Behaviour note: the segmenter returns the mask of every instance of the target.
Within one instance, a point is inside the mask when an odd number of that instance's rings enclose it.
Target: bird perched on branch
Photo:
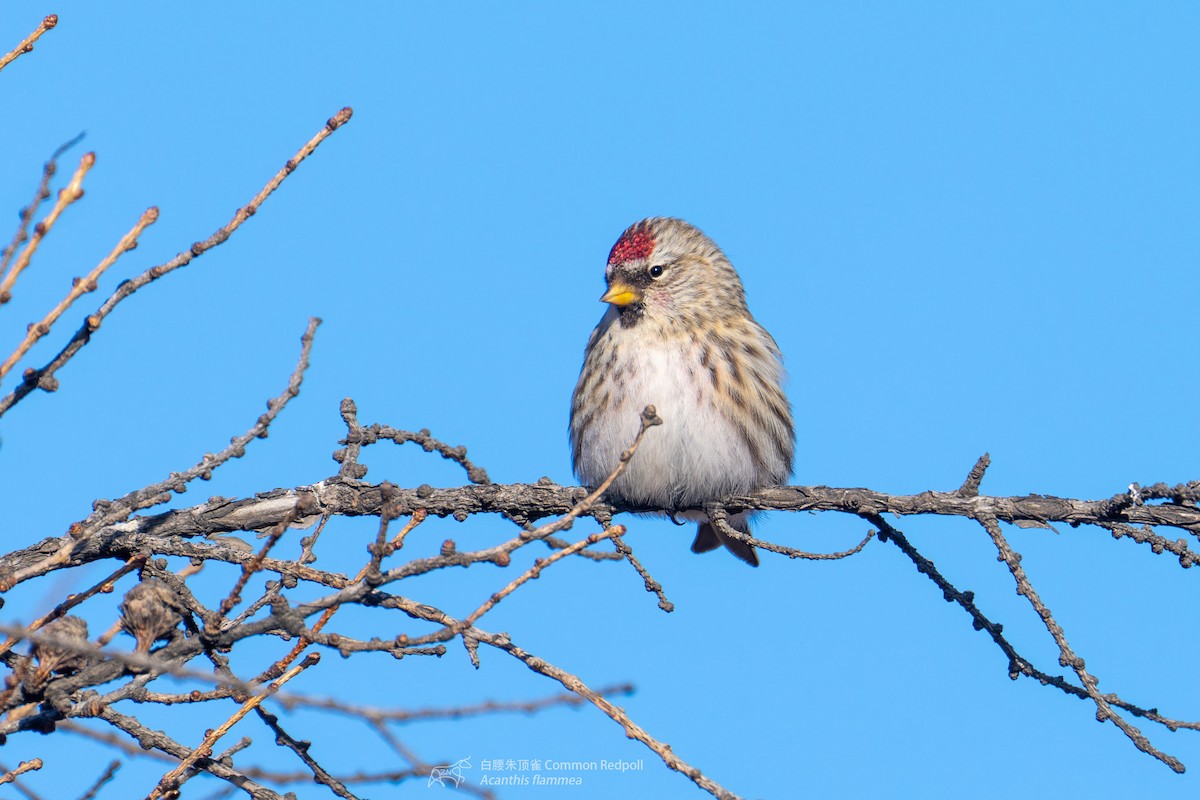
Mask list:
[[[613,471],[638,431],[640,410],[653,404],[664,423],[647,437],[605,496],[624,505],[661,509],[700,522],[692,550],[699,553],[723,546],[755,567],[759,561],[753,547],[722,532],[698,508],[729,495],[783,484],[792,472],[794,422],[782,384],[784,376],[779,349],[770,334],[754,320],[747,307],[742,282],[725,254],[702,231],[677,218],[650,218],[634,224],[622,234],[610,252],[606,268],[607,290],[600,299],[610,305],[589,338],[572,405],[570,432],[574,470],[583,484],[597,486]],[[748,534],[749,511],[728,516],[729,527]]]

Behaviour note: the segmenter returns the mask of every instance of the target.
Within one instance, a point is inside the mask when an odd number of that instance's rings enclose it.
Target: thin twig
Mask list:
[[[878,516],[865,515],[864,518],[878,526],[880,542],[891,542],[914,563],[920,573],[924,574],[941,590],[946,601],[957,603],[971,616],[973,629],[986,632],[1007,658],[1009,678],[1016,681],[1022,674],[1037,681],[1042,685],[1054,687],[1077,699],[1092,701],[1086,690],[1067,681],[1063,677],[1049,674],[1036,668],[1027,658],[1023,657],[1003,635],[1004,626],[988,618],[976,605],[974,592],[969,590],[960,591],[944,577],[933,562],[918,552],[903,533]],[[1156,709],[1147,709],[1125,700],[1114,694],[1108,694],[1103,697],[1111,704],[1132,714],[1163,725],[1172,731],[1179,729],[1200,730],[1200,722],[1188,722],[1165,717]]]
[[[112,662],[152,674],[142,677],[146,679],[161,674],[225,686],[248,693],[254,690],[259,681],[246,682],[227,675],[215,675],[210,672],[186,669],[157,652],[152,654],[111,650],[85,640],[66,637],[44,632],[33,632],[20,625],[0,624],[0,633],[6,633],[17,640],[50,645],[58,649],[82,655],[94,663]],[[86,705],[91,705],[89,701],[82,701]]]
[[[502,589],[492,595],[474,611],[462,620],[456,633],[460,633],[471,627],[485,614],[522,585],[533,579],[539,578],[543,570],[564,558],[602,541],[623,535],[626,531],[625,525],[614,525],[602,532],[594,533],[564,549],[559,550],[544,558],[538,558],[532,566]]]
[[[1111,720],[1134,744],[1137,748],[1161,761],[1177,773],[1185,772],[1184,765],[1177,759],[1156,749],[1140,730],[1123,719],[1097,689],[1097,679],[1086,671],[1084,660],[1074,653],[1063,631],[1030,583],[1021,564],[1021,556],[1012,549],[1003,535],[995,517],[984,517],[977,519],[992,539],[999,553],[1017,584],[1017,592],[1027,599],[1041,619],[1060,650],[1060,665],[1073,669],[1087,693],[1097,707],[1097,721]]]
[[[703,774],[700,769],[686,762],[674,753],[669,745],[656,739],[630,718],[626,712],[590,688],[578,677],[549,663],[517,646],[505,635],[489,634],[473,628],[470,632],[473,639],[505,651],[527,665],[530,669],[556,681],[568,690],[577,694],[590,702],[622,727],[627,736],[640,742],[660,757],[666,766],[688,777],[699,787],[720,800],[738,800],[738,796]]]
[[[1177,557],[1181,567],[1187,569],[1200,564],[1200,553],[1190,550],[1186,539],[1180,538],[1171,540],[1154,532],[1149,526],[1144,525],[1139,528],[1115,522],[1098,522],[1097,525],[1110,531],[1114,539],[1127,537],[1140,544],[1148,545],[1154,554],[1159,555],[1166,552]]]
[[[11,51],[0,58],[0,70],[25,53],[31,52],[34,48],[34,43],[45,33],[56,26],[58,22],[58,14],[52,14],[45,17],[36,29]]]
[[[389,543],[389,547],[393,553],[401,549],[407,536],[419,525],[427,519],[427,513],[422,509],[417,509],[411,516],[409,520],[397,534],[393,538]]]
[[[25,633],[31,633],[41,628],[47,623],[64,616],[71,609],[98,593],[106,593],[112,591],[115,582],[125,575],[142,567],[147,559],[147,554],[138,554],[129,558],[124,565],[83,592],[73,594],[42,617],[34,621],[24,628]],[[0,656],[8,652],[19,639],[10,636],[0,646]],[[7,591],[7,588],[0,587],[0,591]]]
[[[157,800],[170,790],[176,787],[184,773],[200,759],[211,755],[214,744],[228,732],[238,721],[272,695],[284,684],[306,669],[318,663],[320,659],[319,654],[312,653],[300,664],[290,670],[267,686],[266,690],[246,700],[239,709],[222,724],[208,733],[199,746],[183,759],[179,765],[164,775],[149,796],[147,800]]]
[[[283,729],[280,724],[277,716],[266,711],[260,706],[256,706],[254,710],[257,714],[274,733],[276,743],[289,749],[309,768],[313,781],[328,786],[334,794],[347,800],[360,800],[342,782],[328,773],[309,753],[309,743],[298,741]]]
[[[381,709],[349,704],[334,698],[313,698],[302,695],[279,695],[275,700],[287,709],[301,707],[325,710],[371,721],[395,724],[407,724],[421,721],[450,719],[454,720],[477,716],[500,713],[519,713],[529,715],[554,707],[579,705],[584,699],[573,693],[562,693],[531,701],[497,701],[491,700],[480,703],[446,708],[402,709]],[[628,682],[595,690],[605,696],[631,695],[634,691],[634,686]]]
[[[55,373],[88,343],[101,322],[125,299],[144,286],[173,271],[188,264],[195,258],[227,240],[241,225],[258,211],[259,207],[299,165],[306,158],[330,135],[352,118],[352,109],[346,107],[328,120],[322,130],[309,140],[266,184],[247,205],[239,209],[228,223],[221,227],[205,240],[194,243],[190,248],[169,261],[151,268],[135,278],[122,282],[108,299],[87,320],[57,355],[42,368],[26,370],[25,381],[0,401],[0,417],[38,387],[46,391],[55,391],[58,385]]]
[[[30,771],[40,770],[43,766],[43,762],[41,758],[35,758],[28,761],[20,763],[16,769],[6,772],[0,776],[0,785],[13,782],[19,776]]]
[[[640,414],[639,430],[629,448],[622,452],[617,465],[609,476],[586,496],[558,519],[533,531],[524,531],[520,537],[524,539],[539,539],[560,531],[569,529],[575,519],[589,511],[600,499],[616,479],[621,475],[636,452],[648,430],[652,427],[661,425],[662,421],[653,405],[647,405]]]
[[[76,278],[68,295],[44,317],[40,322],[30,325],[25,338],[16,349],[0,366],[0,380],[7,374],[12,368],[39,339],[48,334],[55,321],[82,295],[96,290],[99,278],[124,253],[135,248],[139,237],[144,229],[156,221],[159,213],[157,207],[151,207],[145,211],[131,230],[121,238],[111,253],[107,256],[83,279]]]
[[[0,282],[0,306],[11,299],[11,289],[20,275],[29,264],[42,241],[52,228],[67,206],[83,197],[82,181],[95,163],[95,153],[89,151],[81,158],[80,163],[67,186],[60,191],[55,203],[48,214],[34,226],[33,234]]]
[[[181,473],[172,473],[167,479],[127,494],[113,501],[95,501],[93,513],[83,521],[73,523],[56,552],[4,577],[5,591],[22,582],[50,571],[68,562],[80,541],[89,533],[123,521],[136,512],[171,500],[172,492],[182,493],[191,481],[211,478],[212,471],[231,459],[243,457],[247,444],[258,438],[266,438],[268,427],[298,393],[309,363],[315,331],[321,320],[315,317],[310,319],[305,332],[301,338],[301,354],[285,390],[267,403],[268,409],[247,432],[232,438],[230,446],[216,454],[206,454],[197,465]],[[283,519],[294,516],[293,509],[306,505],[306,500],[290,506]]]
[[[115,760],[110,762],[105,771],[93,784],[78,800],[93,800],[97,795],[100,789],[114,777],[121,765],[120,761]]]
[[[491,483],[486,470],[472,463],[467,457],[467,449],[463,447],[452,447],[433,437],[428,429],[413,432],[395,429],[388,426],[376,424],[364,427],[357,420],[357,405],[349,397],[342,401],[342,417],[348,429],[347,438],[341,442],[347,447],[335,453],[334,459],[343,464],[339,474],[349,478],[362,478],[366,471],[358,462],[362,447],[376,443],[381,439],[390,440],[399,445],[411,442],[418,444],[427,452],[436,452],[444,458],[460,465],[466,472],[469,480],[474,484],[487,485]]]
[[[85,137],[82,132],[72,139],[56,148],[49,159],[43,165],[42,176],[32,202],[20,210],[18,227],[11,241],[0,256],[0,274],[6,271],[17,248],[28,239],[28,228],[41,202],[50,196],[49,184],[57,170],[57,159]]]
[[[670,613],[674,611],[674,604],[667,599],[661,583],[654,579],[633,553],[632,549],[621,536],[613,535],[612,539],[617,550],[631,565],[643,580],[646,591],[655,594],[658,598],[658,607],[665,612]]]
[[[123,715],[110,708],[104,708],[97,716],[133,737],[143,749],[161,751],[181,760],[193,757],[193,752],[162,732],[151,729],[143,725],[134,717]],[[284,800],[283,796],[255,782],[242,772],[211,758],[200,758],[193,761],[205,771],[233,784],[256,800]]]
[[[73,720],[64,720],[56,723],[56,729],[78,735],[117,749],[129,756],[140,756],[175,763],[178,759],[160,750],[154,749],[144,749],[130,742],[128,738],[106,730],[96,730]]]
[[[718,504],[712,504],[705,509],[709,520],[721,531],[722,535],[768,551],[788,556],[793,559],[818,560],[840,560],[856,554],[861,551],[874,535],[873,531],[868,533],[860,543],[847,550],[831,553],[813,553],[757,539],[746,533],[734,529],[727,523],[725,510]]]

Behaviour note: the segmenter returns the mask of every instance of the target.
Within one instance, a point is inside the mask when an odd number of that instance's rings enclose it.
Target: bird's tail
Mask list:
[[[701,522],[698,527],[696,536],[691,547],[693,553],[704,553],[723,546],[739,559],[750,565],[755,567],[759,566],[759,560],[755,548],[746,543],[723,534],[716,526],[709,522]],[[739,514],[728,518],[727,522],[731,528],[743,533],[749,533],[748,515]]]

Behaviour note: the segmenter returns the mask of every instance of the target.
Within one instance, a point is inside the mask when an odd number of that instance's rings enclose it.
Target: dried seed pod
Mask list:
[[[50,678],[51,673],[62,674],[71,674],[86,668],[89,658],[70,644],[74,641],[84,645],[88,644],[88,626],[85,620],[76,616],[68,615],[50,622],[42,627],[38,634],[42,639],[34,643],[31,652],[32,657],[37,660],[37,666],[33,673],[25,678],[25,684],[31,691],[39,691]]]
[[[180,606],[178,598],[168,585],[159,579],[148,578],[136,585],[127,592],[120,606],[121,628],[136,639],[136,652],[147,653],[155,641],[169,638],[181,620]]]

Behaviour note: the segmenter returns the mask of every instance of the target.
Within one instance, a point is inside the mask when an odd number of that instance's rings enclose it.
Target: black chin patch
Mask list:
[[[628,328],[633,326],[639,322],[643,315],[644,311],[644,304],[639,302],[625,306],[621,310],[619,319],[622,327]]]

